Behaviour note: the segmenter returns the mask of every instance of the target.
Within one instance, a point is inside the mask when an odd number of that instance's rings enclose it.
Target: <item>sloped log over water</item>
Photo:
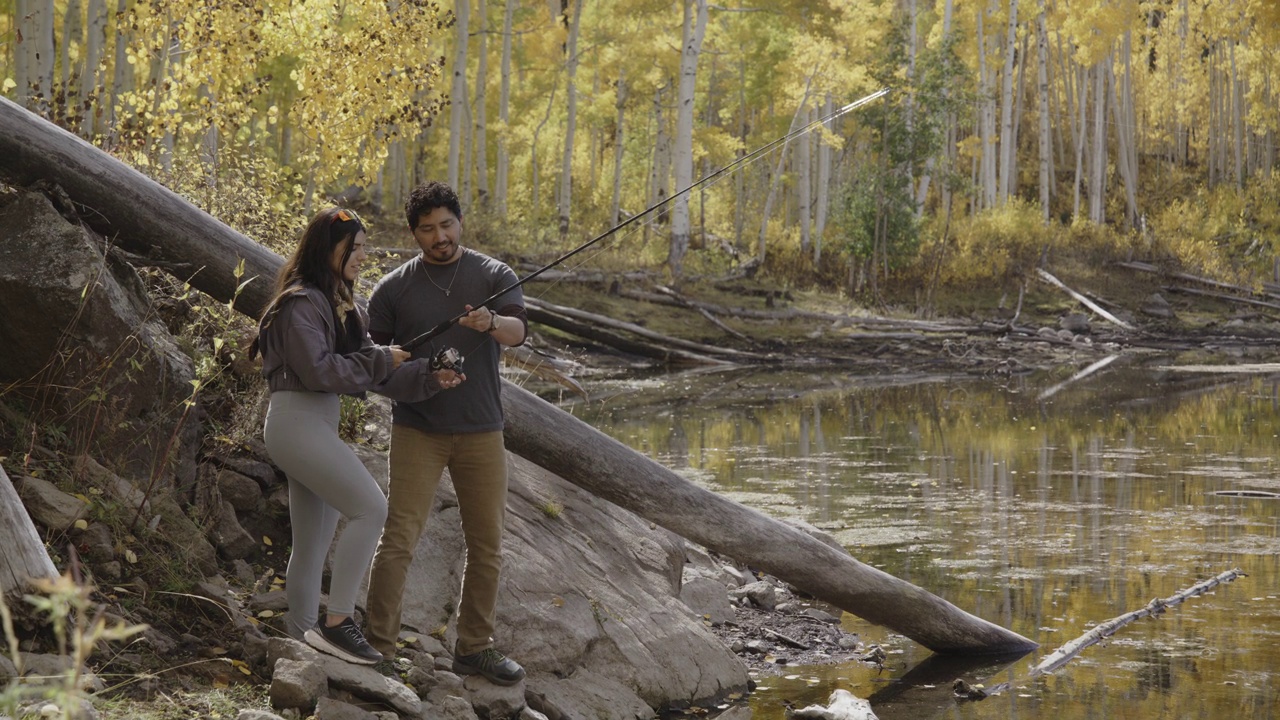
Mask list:
[[[279,256],[197,208],[172,191],[78,137],[33,114],[7,99],[0,98],[0,174],[15,184],[28,185],[40,179],[54,182],[68,194],[81,218],[95,230],[137,256],[157,261],[169,269],[183,264],[191,269],[180,279],[224,302],[234,296],[239,281],[233,273],[241,257],[246,261],[244,279],[254,278],[236,298],[236,309],[256,319],[268,300],[274,276],[282,261]]]
[[[749,564],[860,617],[902,634],[936,652],[989,654],[1032,650],[1037,643],[964,611],[925,590],[862,563],[791,526],[700,487],[521,388],[504,381],[502,395],[506,416],[506,448],[576,485],[710,549]]]

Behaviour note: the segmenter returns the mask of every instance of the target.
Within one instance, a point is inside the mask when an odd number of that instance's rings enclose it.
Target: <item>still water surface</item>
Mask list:
[[[865,379],[770,372],[691,374],[592,384],[593,400],[569,409],[587,422],[703,485],[777,517],[799,518],[832,533],[856,557],[1040,643],[1041,650],[1011,663],[985,668],[937,668],[940,659],[911,641],[846,615],[843,628],[890,650],[883,672],[860,663],[787,668],[783,676],[762,678],[750,701],[753,720],[782,719],[784,701],[825,704],[830,691],[841,687],[870,700],[880,720],[899,718],[1280,718],[1280,500],[1215,494],[1233,491],[1280,492],[1280,377],[1197,375],[1135,367],[1113,367],[1064,386],[1069,372],[997,380],[897,378],[899,384],[868,386]],[[1098,624],[1235,567],[1249,575],[1182,604],[1157,619],[1134,622],[1046,678],[1021,680],[1039,658]],[[987,684],[1012,681],[1015,690],[980,702],[955,702],[949,684],[956,676]]]

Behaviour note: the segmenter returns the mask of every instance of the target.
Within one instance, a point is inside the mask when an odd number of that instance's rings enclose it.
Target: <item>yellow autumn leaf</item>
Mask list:
[[[264,545],[268,546],[272,546],[273,544],[272,540],[267,536],[263,536],[262,540]]]
[[[3,83],[3,91],[7,92],[17,87],[17,85],[13,78],[6,78]]]
[[[83,519],[79,519],[74,522],[74,527],[79,530],[83,530],[87,529],[88,525],[87,521]]]
[[[131,549],[125,548],[124,554],[126,561],[131,564],[136,564],[138,559],[135,553]]]

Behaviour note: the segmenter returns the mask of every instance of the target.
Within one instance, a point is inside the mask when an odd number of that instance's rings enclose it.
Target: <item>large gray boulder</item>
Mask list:
[[[43,193],[0,186],[0,221],[7,230],[0,251],[0,345],[0,384],[14,384],[15,392],[40,393],[31,406],[40,408],[41,416],[29,418],[43,427],[62,425],[67,439],[92,456],[111,458],[116,469],[137,477],[157,477],[183,485],[193,482],[201,422],[193,413],[184,414],[184,400],[191,396],[194,365],[151,310],[145,287],[132,267],[103,251],[105,242],[84,227],[67,221]],[[155,466],[167,459],[162,473]]]
[[[593,496],[517,456],[509,454],[511,471],[502,581],[497,612],[496,645],[527,668],[526,690],[562,711],[581,710],[588,704],[599,717],[619,720],[652,716],[650,709],[678,703],[705,703],[748,688],[747,668],[678,597],[685,552],[683,540],[625,510]],[[452,647],[464,553],[455,497],[446,475],[408,577],[402,624],[423,634],[445,627],[446,647]],[[386,476],[385,458],[365,457],[375,476]]]

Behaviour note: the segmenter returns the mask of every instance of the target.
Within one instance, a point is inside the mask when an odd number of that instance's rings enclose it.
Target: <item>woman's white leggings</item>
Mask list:
[[[348,519],[333,555],[327,612],[345,616],[354,613],[355,601],[377,545],[387,514],[387,499],[359,458],[339,437],[340,398],[337,394],[302,391],[273,391],[264,428],[264,440],[271,459],[288,477],[292,548],[287,570],[286,588],[289,610],[285,625],[289,634],[299,640],[305,631],[317,625],[323,568],[340,515]]]

